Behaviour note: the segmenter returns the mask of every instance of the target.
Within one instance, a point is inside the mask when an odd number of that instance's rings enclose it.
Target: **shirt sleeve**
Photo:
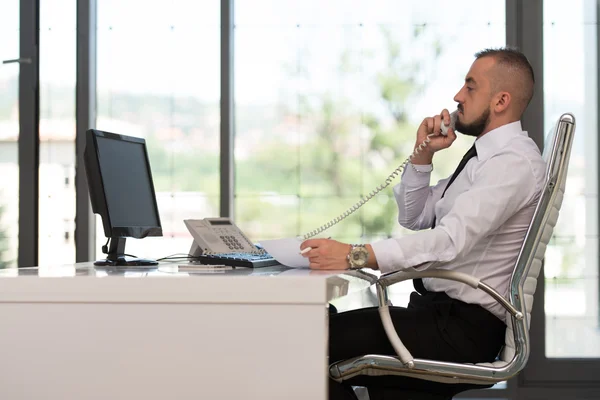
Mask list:
[[[431,172],[433,168],[431,164],[414,166],[410,163],[410,167],[405,169],[403,174],[401,183],[394,187],[394,194],[398,208],[398,221],[400,225],[408,229],[415,230],[427,229],[431,227],[435,214],[435,204],[441,197],[444,189],[449,179],[440,180],[436,186],[430,186]]]
[[[475,172],[474,182],[470,189],[457,196],[451,209],[438,223],[434,229],[420,232],[400,238],[383,240],[372,244],[380,270],[385,273],[397,270],[407,269],[418,265],[437,261],[449,262],[461,255],[468,253],[478,241],[497,229],[513,215],[532,201],[536,201],[541,188],[537,180],[530,159],[511,153],[492,157]]]

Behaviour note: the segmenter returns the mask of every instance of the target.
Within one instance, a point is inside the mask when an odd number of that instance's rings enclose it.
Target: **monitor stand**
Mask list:
[[[154,260],[138,258],[127,258],[124,251],[125,248],[126,238],[122,237],[110,237],[110,246],[107,254],[107,258],[103,260],[99,260],[93,263],[96,266],[107,266],[124,267],[129,268],[134,267],[146,269],[153,269],[157,268],[158,262]]]

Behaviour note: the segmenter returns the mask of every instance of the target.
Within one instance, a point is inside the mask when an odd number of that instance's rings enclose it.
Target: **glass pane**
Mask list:
[[[0,268],[13,267],[17,266],[18,236],[19,182],[18,144],[19,132],[19,104],[18,100],[19,88],[19,64],[0,64],[0,177],[0,239]],[[0,3],[0,56],[0,62],[4,60],[15,59],[19,57],[19,0],[5,0]]]
[[[127,241],[126,252],[141,257],[159,258],[174,253],[187,253],[192,242],[182,219],[214,217],[219,215],[220,83],[220,2],[184,0],[175,2],[130,0],[125,8],[120,0],[98,1],[97,65],[98,112],[97,129],[146,139],[164,237]],[[99,217],[97,223],[97,251],[106,241]]]
[[[297,195],[282,195],[266,193],[261,195],[251,196],[245,196],[243,200],[244,206],[248,213],[236,213],[236,224],[245,227],[243,231],[248,237],[257,242],[264,239],[272,239],[293,236],[298,230],[298,226],[301,221],[297,218],[289,218],[299,214],[300,200]],[[260,220],[260,224],[255,222]]]
[[[74,222],[75,218],[75,97],[76,71],[76,0],[60,0],[50,2],[46,1],[40,2],[40,162],[39,173],[40,177],[39,192],[39,265],[75,262]]]
[[[592,133],[598,130],[597,119],[597,36],[596,1],[580,0],[567,3],[558,0],[544,1],[544,79],[545,131],[549,133],[561,113],[572,112],[576,119],[576,130],[570,162],[565,195],[554,236],[546,252],[545,269],[546,356],[556,358],[579,358],[600,357],[600,336],[598,311],[598,168],[597,135]],[[570,56],[565,57],[565,48]]]
[[[400,2],[393,0],[364,1],[360,0],[310,1],[236,0],[235,28],[236,132],[234,156],[236,180],[235,195],[236,220],[244,231],[266,234],[294,236],[306,233],[340,214],[379,185],[412,152],[416,129],[424,117],[439,113],[444,108],[455,109],[454,96],[461,86],[477,50],[505,45],[505,2],[460,1],[458,5],[440,1]],[[396,224],[397,211],[389,187],[366,206],[323,235],[346,241],[366,241],[405,234]],[[473,140],[462,136],[451,149],[436,157],[434,180],[449,176],[455,168],[457,161],[471,145]],[[257,199],[269,197],[291,199],[290,203],[271,205],[267,213],[257,211]],[[273,230],[276,224],[285,225],[285,232]]]
[[[157,191],[157,200],[163,231],[163,237],[149,237],[142,239],[127,239],[126,252],[134,256],[155,259],[176,254],[188,254],[192,243],[192,239],[185,226],[183,219],[200,219],[219,214],[207,214],[206,210],[218,209],[219,197],[215,196],[208,196],[202,192],[185,191],[170,193],[166,191]],[[97,233],[98,243],[105,244],[106,240],[102,228],[101,220],[97,221]]]

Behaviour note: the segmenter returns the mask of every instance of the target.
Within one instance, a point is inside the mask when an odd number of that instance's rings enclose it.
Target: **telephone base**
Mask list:
[[[128,259],[124,257],[118,257],[115,259],[110,259],[98,260],[94,262],[94,266],[109,266],[122,267],[136,267],[157,268],[158,262],[154,260],[138,258]]]
[[[268,254],[236,253],[224,253],[220,254],[203,255],[195,257],[195,261],[208,265],[225,265],[235,267],[258,268],[280,265],[280,263]]]

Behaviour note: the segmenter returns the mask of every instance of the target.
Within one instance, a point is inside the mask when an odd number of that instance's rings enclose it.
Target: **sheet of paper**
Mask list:
[[[264,240],[260,242],[260,245],[272,256],[280,263],[283,265],[294,268],[309,268],[309,260],[301,255],[300,254],[300,246],[303,240],[295,237],[291,238],[268,240]]]

